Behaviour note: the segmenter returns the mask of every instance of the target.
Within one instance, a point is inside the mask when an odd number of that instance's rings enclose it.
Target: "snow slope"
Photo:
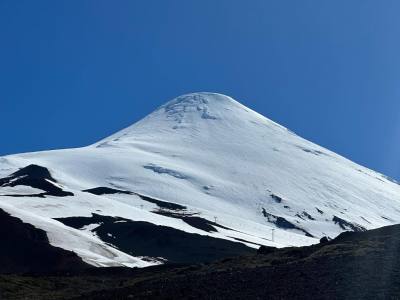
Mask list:
[[[261,244],[280,247],[314,244],[322,236],[334,237],[344,230],[364,230],[397,223],[400,219],[400,186],[383,175],[356,164],[332,152],[306,140],[226,96],[212,93],[193,93],[173,99],[137,123],[93,145],[81,148],[12,155],[0,158],[0,178],[4,178],[21,168],[33,164],[47,168],[59,187],[75,196],[15,197],[16,194],[25,195],[36,189],[21,185],[13,187],[0,185],[0,208],[47,232],[52,244],[75,252],[86,261],[95,265],[115,265],[144,266],[163,262],[160,258],[145,258],[123,253],[97,237],[90,226],[80,230],[69,227],[53,219],[77,216],[89,217],[94,213],[171,227],[187,232],[235,241],[239,240],[253,248]],[[170,212],[178,214],[193,214],[220,226],[211,232],[191,226],[181,218],[171,217]],[[107,187],[130,192],[130,194],[114,194],[94,195],[83,191],[98,187]],[[168,210],[146,200],[136,194],[184,206],[183,210]],[[275,229],[273,239],[271,229]]]

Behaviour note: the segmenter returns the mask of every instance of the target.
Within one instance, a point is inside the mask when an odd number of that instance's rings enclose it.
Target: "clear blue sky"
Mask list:
[[[0,154],[5,154],[58,148],[82,146],[92,143],[138,120],[169,99],[184,93],[196,91],[212,91],[230,95],[251,108],[295,131],[300,135],[364,165],[400,179],[400,0],[350,0],[301,0],[250,0],[142,0],[120,1],[83,0],[47,1],[0,0]]]

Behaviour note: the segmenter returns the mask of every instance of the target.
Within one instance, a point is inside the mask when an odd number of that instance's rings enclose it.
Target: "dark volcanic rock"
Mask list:
[[[358,224],[349,222],[343,219],[336,216],[333,216],[333,217],[332,221],[336,224],[338,224],[341,228],[345,230],[349,230],[353,231],[358,232],[366,231],[366,229],[362,226]]]
[[[277,203],[281,203],[283,199],[281,197],[274,194],[272,194],[270,195],[273,200]]]
[[[263,216],[267,218],[268,222],[275,224],[278,228],[287,229],[292,229],[297,230],[303,232],[306,236],[311,237],[315,237],[312,235],[304,229],[290,222],[284,218],[279,216],[277,216],[267,212],[264,207],[262,210]]]
[[[263,255],[270,254],[277,250],[277,248],[265,246],[263,245],[257,250],[257,254],[261,254]]]
[[[113,289],[106,292],[94,292],[78,298],[88,300],[109,299],[170,299],[171,295],[176,299],[372,299],[400,299],[400,259],[398,254],[400,249],[400,225],[364,232],[347,232],[342,234],[336,239],[323,244],[306,247],[277,249],[271,253],[263,255],[248,256],[225,260],[201,267],[186,268],[181,271],[172,270],[161,274],[156,278],[141,281],[131,286],[120,289]]]
[[[136,193],[136,195],[140,197],[143,200],[157,205],[159,208],[173,210],[186,210],[187,208],[186,206],[180,205],[175,203],[164,201],[147,196],[146,196],[139,194]]]
[[[101,224],[93,230],[103,241],[104,241],[131,255],[140,256],[161,257],[173,263],[188,263],[209,262],[218,259],[231,256],[255,253],[255,250],[246,246],[242,243],[225,240],[186,232],[169,227],[155,225],[151,223],[140,221],[134,221],[122,218],[92,214],[92,217],[80,217],[58,218],[57,220],[68,226],[78,229],[90,224]]]
[[[14,273],[37,272],[44,272],[62,270],[72,270],[89,268],[90,266],[83,262],[75,253],[50,245],[45,231],[36,228],[30,224],[24,223],[19,219],[11,216],[4,211],[0,209],[0,235],[1,239],[0,246],[0,273]]]
[[[116,268],[104,270],[100,269],[41,277],[0,276],[0,299],[75,299],[88,300],[123,299],[353,299],[400,299],[400,259],[398,254],[400,249],[400,225],[396,225],[364,232],[346,232],[339,235],[336,239],[320,244],[307,247],[274,249],[268,249],[262,254],[228,258],[208,264],[201,264],[189,266],[169,265],[130,270]]]
[[[83,190],[83,192],[86,192],[91,193],[96,195],[117,194],[123,194],[134,195],[138,196],[143,200],[157,205],[159,208],[173,210],[185,210],[187,207],[175,203],[164,201],[147,196],[142,195],[140,194],[125,190],[121,190],[113,188],[105,187],[96,187],[89,189]]]
[[[185,213],[174,212],[163,210],[156,210],[158,211],[153,211],[154,213],[166,216],[183,220],[186,223],[191,226],[204,231],[209,232],[217,232],[217,231],[216,227],[220,227],[229,230],[229,228],[225,227],[214,222],[212,222],[204,218],[202,218],[193,214]]]
[[[82,191],[85,192],[91,193],[95,195],[115,194],[133,194],[133,193],[128,191],[122,190],[106,187],[95,187],[97,188],[93,188],[84,190]]]
[[[31,195],[9,195],[7,196],[21,197],[25,196],[30,197],[34,196],[37,197],[43,197],[47,195],[63,197],[66,196],[73,196],[74,194],[70,192],[64,190],[55,184],[53,184],[57,182],[51,175],[47,168],[32,164],[20,169],[9,176],[4,178],[0,178],[0,186],[9,186],[14,187],[20,185],[28,186],[39,189],[45,191],[42,193]]]

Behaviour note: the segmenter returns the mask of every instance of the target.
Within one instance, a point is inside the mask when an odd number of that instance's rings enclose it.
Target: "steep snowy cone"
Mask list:
[[[383,175],[356,164],[330,151],[308,141],[227,96],[211,93],[195,93],[178,97],[162,106],[142,120],[123,130],[88,147],[4,156],[0,161],[0,208],[14,216],[47,232],[51,244],[74,252],[91,264],[105,266],[116,265],[141,266],[162,263],[168,258],[155,252],[153,248],[145,248],[134,243],[126,252],[127,242],[121,243],[122,222],[136,227],[145,224],[160,225],[172,235],[179,231],[200,243],[208,243],[208,240],[198,239],[197,235],[230,241],[235,245],[257,248],[261,245],[281,247],[316,243],[323,236],[334,237],[344,230],[361,231],[397,223],[400,219],[400,186]],[[18,177],[14,173],[31,165],[49,170],[51,178],[33,177],[32,172]],[[131,238],[138,241],[143,237],[136,235]],[[155,225],[151,230],[160,230]]]

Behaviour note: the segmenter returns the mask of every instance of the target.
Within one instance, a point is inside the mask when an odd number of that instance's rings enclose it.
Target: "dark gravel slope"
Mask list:
[[[400,299],[400,261],[399,257],[400,237],[400,224],[371,231],[354,233],[344,233],[332,241],[308,247],[276,249],[266,248],[262,253],[232,258],[228,258],[208,264],[186,265],[168,265],[143,269],[97,269],[85,271],[51,274],[44,276],[0,276],[0,296],[3,290],[4,299],[80,299],[84,300],[103,299]]]

